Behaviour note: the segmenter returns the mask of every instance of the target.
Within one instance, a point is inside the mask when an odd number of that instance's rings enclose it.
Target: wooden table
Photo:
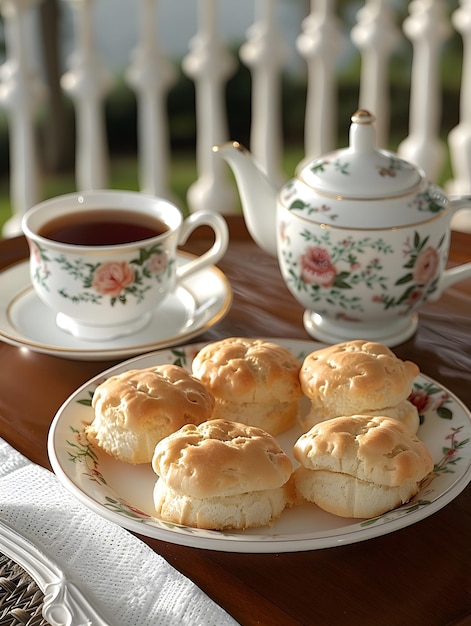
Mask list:
[[[142,537],[156,552],[188,576],[243,625],[281,626],[318,624],[322,625],[446,625],[471,623],[471,489],[470,485],[456,499],[434,515],[397,532],[352,545],[297,553],[265,554],[228,553],[190,548]],[[50,468],[45,444],[49,425],[60,404],[84,381],[115,363],[75,361],[36,353],[0,342],[0,435],[33,461]],[[229,218],[232,245],[219,265],[233,285],[234,304],[226,318],[198,339],[209,341],[232,335],[308,338],[302,324],[302,311],[284,286],[276,261],[258,249],[248,236],[240,217]],[[416,336],[394,349],[398,356],[415,360],[424,373],[434,377],[471,407],[471,279],[447,290],[440,301],[423,307]],[[26,258],[28,251],[23,237],[0,242],[0,269]],[[450,265],[471,259],[471,235],[453,233]],[[197,253],[207,245],[203,231],[186,248]]]

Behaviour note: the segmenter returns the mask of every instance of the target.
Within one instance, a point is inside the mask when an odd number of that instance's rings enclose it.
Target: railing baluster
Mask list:
[[[452,15],[452,23],[456,30],[461,34],[463,42],[463,56],[460,98],[460,117],[458,125],[451,130],[448,136],[448,142],[450,153],[450,158],[454,178],[446,183],[446,191],[452,195],[471,195],[471,0],[461,0],[460,6]],[[452,219],[452,227],[456,229],[471,232],[471,206],[469,210],[463,210],[454,215]]]
[[[406,35],[413,43],[413,52],[411,80],[409,136],[398,146],[398,153],[404,158],[422,167],[430,180],[437,180],[444,163],[445,148],[439,136],[440,119],[441,115],[440,72],[439,64],[442,45],[451,33],[451,27],[446,15],[446,3],[442,0],[413,0],[409,6],[409,15],[402,26]]]
[[[139,43],[133,52],[132,62],[126,75],[128,83],[137,92],[138,116],[139,187],[142,191],[170,199],[172,195],[168,188],[169,141],[168,122],[166,111],[166,97],[168,89],[173,85],[176,79],[176,71],[173,65],[164,55],[158,44],[158,36],[155,32],[154,22],[156,0],[140,0],[138,8],[139,26]]]
[[[212,152],[211,147],[228,139],[225,99],[225,86],[236,65],[220,36],[217,16],[218,0],[198,0],[197,33],[189,43],[189,51],[183,61],[183,71],[194,80],[196,97],[197,141],[196,151],[197,179],[187,191],[189,211],[204,209],[216,212],[231,212],[237,209],[235,189],[226,176],[226,165]],[[0,103],[7,112],[10,141],[10,190],[12,215],[3,228],[3,236],[19,234],[22,214],[40,199],[35,117],[45,89],[30,57],[29,21],[41,0],[0,0],[0,10],[4,19],[7,61],[0,68]],[[412,45],[409,133],[396,149],[401,156],[421,166],[433,181],[441,174],[445,155],[445,146],[440,138],[440,58],[443,45],[451,31],[447,2],[443,0],[412,0],[402,30]],[[135,92],[138,105],[138,151],[139,187],[145,192],[172,198],[168,186],[168,170],[171,160],[166,101],[167,93],[175,78],[175,68],[160,49],[156,23],[157,0],[140,0],[136,5],[138,37],[125,77]],[[109,159],[106,134],[104,101],[111,87],[112,78],[99,56],[95,41],[92,16],[93,0],[62,0],[71,6],[74,20],[75,51],[60,84],[73,101],[76,114],[76,189],[107,187]],[[275,183],[281,179],[282,126],[281,103],[281,74],[288,52],[279,23],[280,0],[254,0],[254,21],[240,50],[240,59],[249,66],[252,74],[252,122],[250,144],[255,158]],[[307,97],[304,129],[305,159],[311,159],[337,147],[337,64],[345,42],[334,0],[310,0],[309,14],[302,22],[295,46],[307,65]],[[370,109],[377,117],[376,129],[379,146],[387,146],[390,109],[388,74],[388,62],[400,36],[389,0],[364,0],[350,38],[361,54],[360,107]],[[446,184],[449,194],[471,194],[471,0],[459,0],[459,7],[452,15],[453,25],[463,38],[463,61],[459,123],[448,135],[453,178]],[[469,229],[469,213],[460,212],[454,219],[453,227]]]
[[[400,33],[394,22],[393,14],[386,0],[367,0],[364,5],[357,14],[357,23],[352,29],[351,38],[356,47],[361,51],[361,65],[359,107],[368,110],[376,116],[376,134],[378,146],[387,147],[389,134],[390,108],[389,79],[388,65],[390,56],[398,42]]]
[[[235,192],[224,175],[226,171],[224,162],[212,152],[212,146],[227,141],[228,137],[224,91],[225,82],[233,72],[235,65],[234,59],[227,51],[217,32],[216,0],[199,0],[198,9],[198,32],[189,43],[190,52],[183,60],[183,71],[195,81],[197,132],[197,165],[199,177],[188,189],[187,199],[190,212],[202,209],[214,212],[228,213],[235,210]]]
[[[460,116],[458,125],[451,130],[448,137],[452,167],[454,176],[453,180],[447,183],[447,190],[454,194],[471,194],[471,0],[461,0],[461,5],[452,15],[452,23],[456,30],[461,34],[463,42],[463,57],[460,99]]]
[[[285,178],[282,173],[281,160],[283,142],[282,137],[282,122],[281,105],[282,101],[281,84],[281,70],[288,57],[288,50],[283,40],[283,36],[277,20],[277,12],[279,8],[279,0],[256,0],[256,20],[247,32],[247,40],[240,50],[240,58],[252,71],[252,108],[250,148],[254,157],[270,179],[276,184],[282,182]]]
[[[307,159],[311,159],[337,147],[337,88],[335,67],[343,45],[343,41],[338,20],[335,15],[335,0],[311,0],[311,12],[302,23],[302,33],[298,37],[296,43],[299,52],[307,62],[308,80],[305,125],[305,151]]]
[[[98,54],[94,43],[91,9],[92,0],[67,0],[74,10],[75,26],[75,51],[69,60],[69,71],[62,76],[61,85],[74,102],[76,115],[76,185],[78,190],[106,188],[108,184],[108,168],[109,162],[105,122],[104,99],[111,85],[111,79]]]
[[[12,215],[4,225],[2,232],[3,236],[13,236],[21,233],[21,219],[24,213],[40,199],[37,146],[35,136],[35,113],[40,102],[45,95],[45,88],[33,68],[26,48],[31,35],[27,33],[27,21],[34,6],[39,4],[40,0],[1,0],[0,7],[4,19],[7,60],[0,68],[0,101],[7,111],[10,140],[10,191]]]

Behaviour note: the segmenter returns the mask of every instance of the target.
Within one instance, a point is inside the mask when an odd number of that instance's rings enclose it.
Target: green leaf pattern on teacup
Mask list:
[[[32,279],[36,283],[49,292],[49,288],[47,284],[47,280],[50,274],[47,264],[51,259],[46,251],[38,244],[30,242],[31,252],[36,262],[35,270]]]
[[[135,298],[138,303],[144,299],[146,293],[151,287],[150,281],[162,282],[163,278],[170,275],[174,260],[169,260],[163,250],[160,243],[147,248],[140,248],[138,256],[128,262],[108,261],[94,264],[86,262],[79,258],[70,261],[62,254],[50,258],[46,252],[38,246],[34,252],[37,262],[33,278],[37,282],[44,288],[49,290],[47,282],[51,274],[48,263],[55,263],[76,282],[80,283],[79,291],[71,292],[70,288],[62,287],[57,291],[62,297],[76,303],[85,302],[100,304],[105,298],[109,298],[109,302],[113,306],[117,303],[126,304],[129,297]]]

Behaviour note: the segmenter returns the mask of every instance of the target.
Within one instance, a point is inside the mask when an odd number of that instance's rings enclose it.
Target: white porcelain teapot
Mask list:
[[[417,311],[426,300],[436,300],[449,285],[471,276],[471,262],[452,269],[445,269],[449,253],[451,216],[459,209],[471,206],[470,196],[449,200],[443,190],[428,181],[422,171],[391,152],[376,148],[374,116],[360,109],[352,117],[349,148],[334,151],[299,167],[295,177],[277,191],[254,163],[247,150],[235,142],[213,148],[230,164],[237,181],[247,228],[257,244],[270,254],[277,256],[284,281],[293,295],[305,309],[303,321],[307,332],[316,339],[329,343],[361,338],[378,341],[390,346],[396,345],[414,335],[418,320]]]

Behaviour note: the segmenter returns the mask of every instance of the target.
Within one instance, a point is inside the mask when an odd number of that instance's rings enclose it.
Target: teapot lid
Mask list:
[[[369,111],[360,109],[352,116],[349,137],[349,147],[329,153],[312,161],[297,172],[297,177],[316,192],[328,194],[340,198],[356,200],[361,199],[385,199],[412,192],[424,180],[424,174],[410,163],[387,151],[376,149],[375,118]]]

